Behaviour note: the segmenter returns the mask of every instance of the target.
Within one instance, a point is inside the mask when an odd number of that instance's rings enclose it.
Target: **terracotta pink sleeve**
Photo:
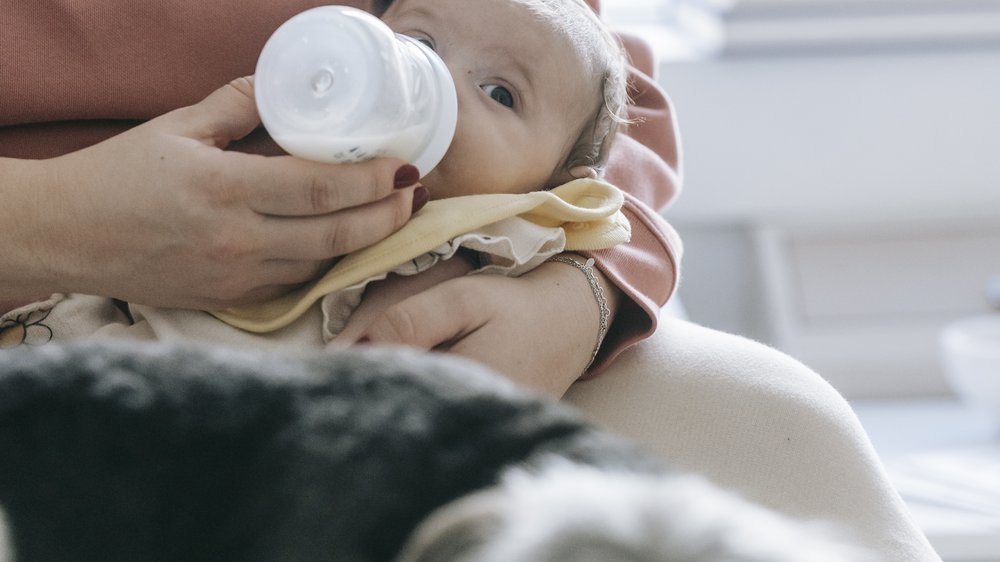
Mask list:
[[[178,107],[195,103],[229,80],[253,73],[257,56],[270,34],[286,19],[307,8],[328,3],[321,0],[172,0],[156,2],[127,2],[120,0],[50,0],[6,3],[0,30],[0,51],[7,54],[0,65],[0,126],[75,121],[103,120],[122,121],[121,128],[134,121],[148,119]],[[368,9],[372,0],[348,0],[339,3]],[[68,134],[90,138],[86,125],[69,129]],[[53,138],[56,130],[50,130],[47,138]]]
[[[676,290],[682,252],[680,237],[659,213],[678,195],[681,186],[680,146],[673,110],[668,97],[651,77],[655,71],[655,58],[647,43],[635,37],[621,36],[632,63],[630,82],[633,104],[630,108],[630,116],[634,121],[624,136],[617,139],[610,158],[606,178],[627,192],[625,211],[632,224],[632,240],[627,244],[592,254],[599,268],[623,293],[624,299],[596,360],[584,378],[596,376],[619,354],[633,344],[649,336],[656,328],[659,310]],[[599,11],[599,0],[588,0],[592,7]]]

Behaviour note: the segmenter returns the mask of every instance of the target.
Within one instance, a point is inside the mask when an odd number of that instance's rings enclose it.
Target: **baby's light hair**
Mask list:
[[[628,75],[625,51],[621,44],[584,0],[514,0],[529,9],[537,16],[549,21],[558,32],[562,33],[576,51],[580,53],[590,73],[601,81],[600,90],[601,98],[595,106],[592,116],[583,126],[563,165],[563,171],[582,166],[592,167],[600,174],[607,162],[613,138],[622,124],[627,122],[628,88]]]

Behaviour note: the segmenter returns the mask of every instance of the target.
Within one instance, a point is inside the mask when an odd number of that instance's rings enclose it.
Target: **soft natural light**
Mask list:
[[[681,60],[705,57],[718,52],[722,48],[723,31],[719,14],[732,4],[731,0],[604,0],[601,5],[603,17],[618,29],[640,35],[648,40],[661,58],[665,60]]]
[[[784,54],[810,52],[862,52],[888,47],[897,49],[923,48],[930,44],[972,47],[1000,42],[1000,3],[995,0],[964,0],[960,5],[951,0],[923,0],[919,2],[904,0],[602,0],[603,16],[617,28],[645,37],[664,61],[698,60],[720,54],[731,55]]]
[[[992,336],[1000,327],[1000,160],[994,156],[1000,123],[1000,0],[740,0],[722,4],[705,0],[602,0],[602,13],[616,26],[641,33],[662,55],[657,77],[672,101],[683,142],[684,187],[680,198],[664,213],[684,242],[683,273],[678,295],[691,322],[765,342],[810,367],[849,402],[868,435],[889,480],[943,562],[1000,562],[1000,341]],[[933,556],[878,556],[879,560],[933,560]]]

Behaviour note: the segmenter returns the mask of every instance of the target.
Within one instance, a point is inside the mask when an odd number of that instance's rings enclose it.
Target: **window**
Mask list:
[[[933,48],[963,48],[1000,45],[1000,2],[994,0],[603,0],[602,7],[605,17],[615,26],[645,36],[665,59],[672,60],[703,57],[715,54],[740,56],[797,53],[857,52]]]
[[[724,35],[721,14],[731,6],[731,0],[602,0],[602,16],[615,28],[642,36],[648,41],[663,60],[681,60],[703,58],[716,53],[722,48]]]

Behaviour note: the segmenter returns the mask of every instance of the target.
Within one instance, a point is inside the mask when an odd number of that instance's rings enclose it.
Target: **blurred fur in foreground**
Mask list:
[[[18,561],[232,560],[455,561],[793,561],[863,560],[816,530],[751,505],[695,477],[673,473],[625,441],[591,426],[571,409],[527,393],[473,363],[429,354],[373,349],[304,356],[132,343],[53,346],[0,353],[0,505],[5,509],[8,538]]]

